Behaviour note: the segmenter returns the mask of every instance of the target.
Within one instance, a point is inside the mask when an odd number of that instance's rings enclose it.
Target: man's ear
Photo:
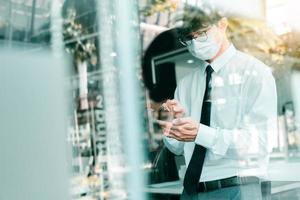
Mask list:
[[[225,32],[228,26],[228,21],[226,17],[224,17],[220,19],[217,24],[220,29],[224,30],[224,32]]]

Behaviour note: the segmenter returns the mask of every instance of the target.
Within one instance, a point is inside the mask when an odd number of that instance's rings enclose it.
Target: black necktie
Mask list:
[[[205,157],[206,149],[206,148],[200,145],[196,144],[189,164],[187,168],[183,183],[185,191],[189,194],[197,193],[197,189],[202,170]],[[206,69],[206,86],[203,100],[202,107],[200,123],[208,126],[210,125],[211,105],[210,97],[211,89],[211,75],[213,71],[212,67],[209,64]]]

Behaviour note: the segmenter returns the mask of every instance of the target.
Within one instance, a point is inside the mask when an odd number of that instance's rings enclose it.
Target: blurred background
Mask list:
[[[293,0],[232,0],[228,1],[216,0],[141,0],[137,1],[117,0],[0,0],[0,93],[1,97],[0,116],[1,131],[0,138],[0,176],[1,180],[0,199],[14,200],[19,199],[85,199],[178,199],[181,192],[180,179],[184,162],[182,157],[173,155],[162,143],[162,132],[154,121],[150,104],[155,105],[173,97],[174,91],[179,80],[184,76],[194,70],[198,61],[176,39],[176,34],[173,29],[177,18],[186,6],[204,7],[209,6],[216,9],[228,18],[229,22],[228,36],[237,48],[258,58],[271,67],[276,81],[278,108],[277,127],[269,134],[270,164],[268,170],[272,185],[271,189],[272,199],[300,199],[300,175],[298,171],[300,164],[300,94],[298,88],[300,84],[300,18],[298,12],[300,2]]]

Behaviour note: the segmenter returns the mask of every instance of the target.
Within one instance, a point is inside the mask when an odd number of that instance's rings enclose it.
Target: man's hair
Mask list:
[[[177,29],[178,35],[180,38],[184,38],[189,37],[191,33],[196,31],[202,28],[205,28],[217,22],[222,18],[220,14],[217,12],[209,8],[203,9],[198,8],[198,7],[186,5],[183,10],[182,14],[176,17],[176,21],[181,23],[179,24],[181,24]]]

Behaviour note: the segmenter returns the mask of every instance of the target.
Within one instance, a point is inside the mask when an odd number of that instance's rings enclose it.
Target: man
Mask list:
[[[202,11],[197,11],[197,15],[191,17],[179,30],[180,41],[186,46],[191,54],[200,60],[199,66],[194,72],[183,78],[177,86],[173,100],[168,100],[164,105],[165,109],[174,115],[175,119],[171,121],[160,121],[164,134],[164,143],[172,152],[178,155],[184,154],[187,170],[183,181],[184,189],[180,199],[196,199],[257,200],[262,199],[261,190],[261,177],[265,178],[268,159],[268,151],[267,134],[274,130],[277,113],[277,98],[275,82],[269,67],[253,57],[239,51],[231,44],[226,35],[228,20],[210,12],[211,18]]]

